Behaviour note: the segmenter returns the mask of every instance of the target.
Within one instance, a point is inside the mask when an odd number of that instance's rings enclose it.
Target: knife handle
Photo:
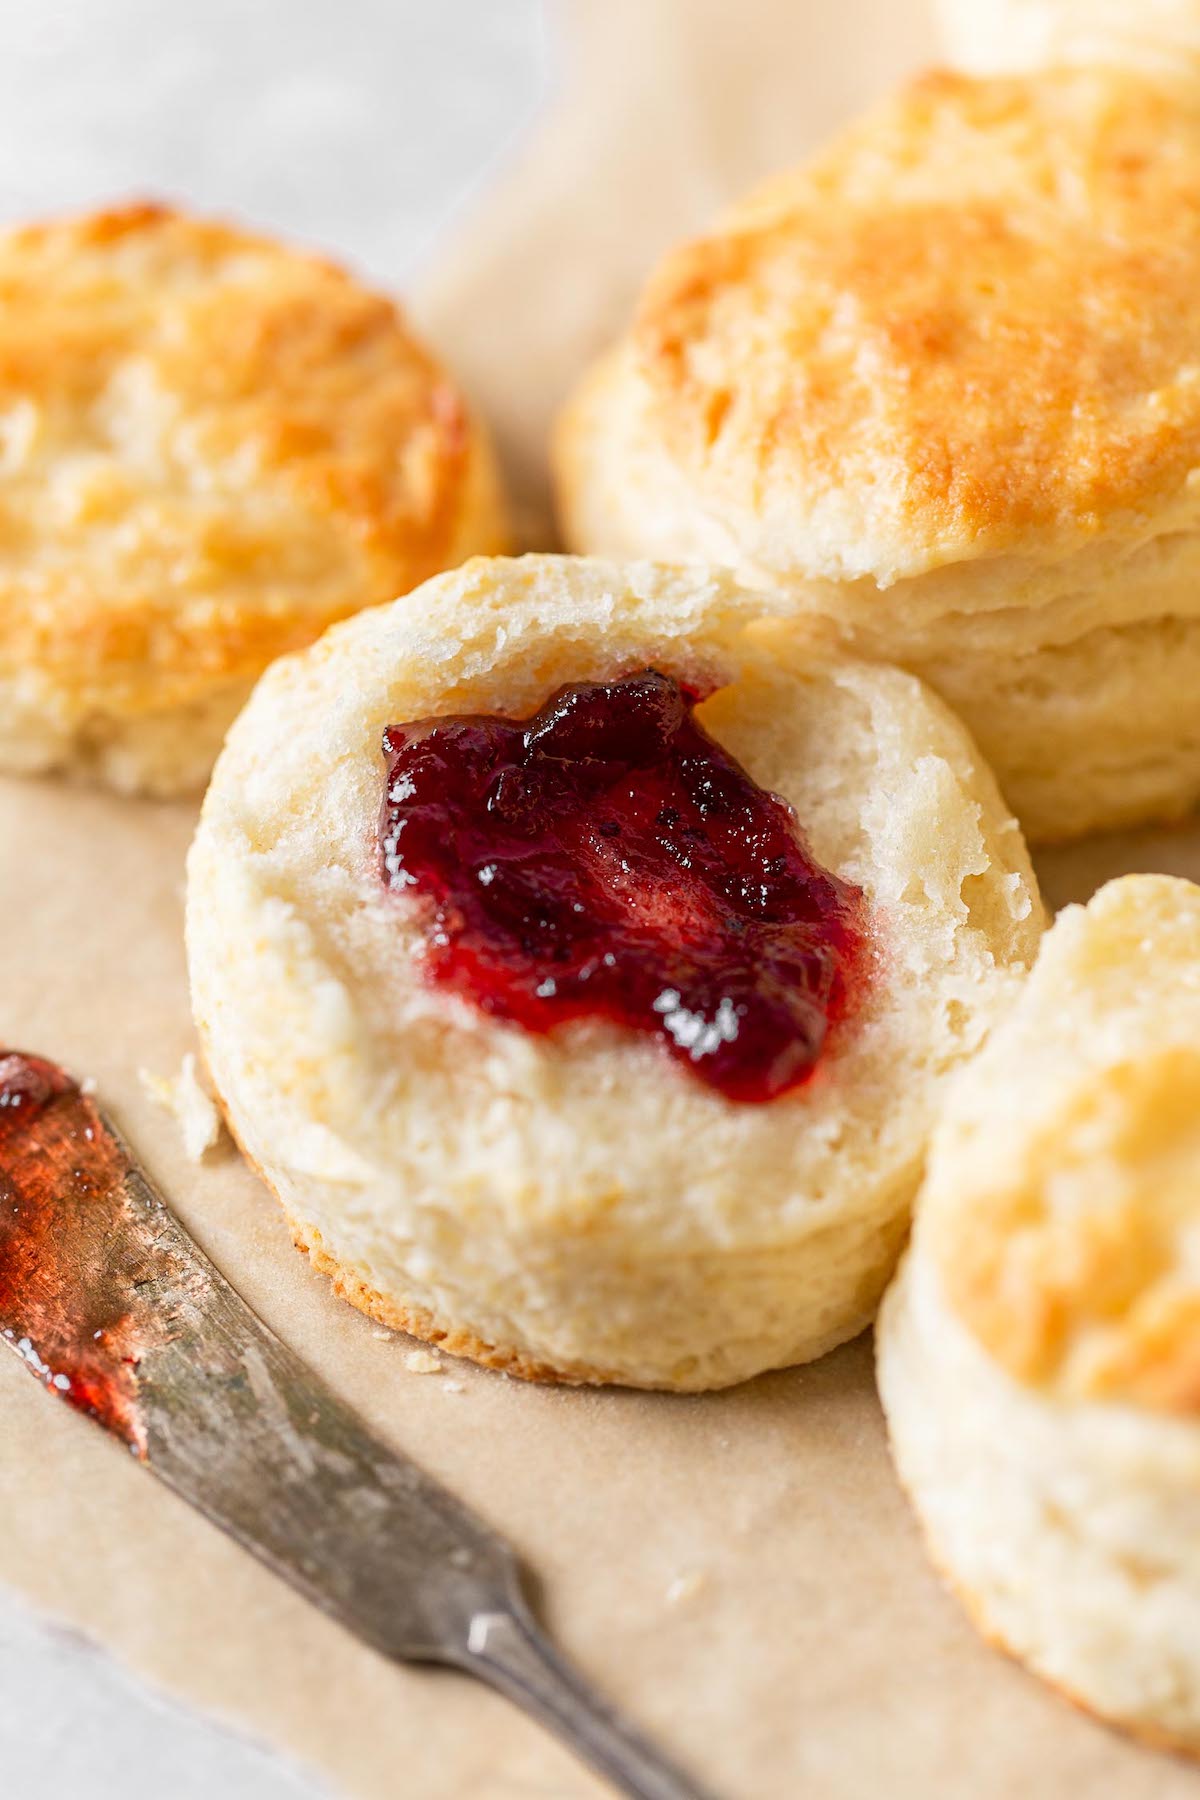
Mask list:
[[[709,1800],[708,1796],[617,1715],[556,1651],[522,1607],[475,1614],[471,1622],[466,1650],[456,1666],[484,1681],[531,1715],[631,1800]]]

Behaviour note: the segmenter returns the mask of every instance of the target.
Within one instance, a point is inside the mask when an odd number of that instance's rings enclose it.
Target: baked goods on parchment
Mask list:
[[[955,1085],[933,1141],[912,1244],[877,1325],[879,1378],[895,1456],[936,1562],[984,1632],[1090,1709],[1143,1736],[1200,1752],[1200,1259],[1200,888],[1167,876],[1125,876],[1059,917],[1014,1008]]]
[[[261,671],[276,655],[311,642],[333,620],[394,595],[472,553],[505,547],[504,518],[489,450],[450,378],[411,334],[398,309],[328,262],[227,226],[158,207],[143,206],[15,229],[0,237],[0,769],[14,773],[61,771],[133,792],[168,794],[202,789],[225,730]]]
[[[1043,915],[1021,836],[960,724],[908,674],[863,664],[764,614],[769,604],[714,573],[532,557],[479,561],[335,628],[312,649],[274,665],[231,732],[208,794],[189,869],[188,939],[195,1011],[215,1085],[244,1149],[282,1201],[296,1239],[349,1298],[380,1319],[517,1374],[700,1390],[820,1354],[867,1323],[901,1246],[926,1139],[946,1079],[1006,1007],[1037,946]],[[800,1007],[799,1025],[774,1036],[777,1004]],[[808,1062],[773,1064],[801,1033]]]

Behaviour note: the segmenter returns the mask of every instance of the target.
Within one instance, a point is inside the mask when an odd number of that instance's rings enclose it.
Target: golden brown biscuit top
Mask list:
[[[922,1239],[936,1259],[940,1283],[951,1305],[994,1359],[1019,1380],[1069,1400],[1111,1400],[1186,1414],[1200,1413],[1200,888],[1170,877],[1127,877],[1103,889],[1086,910],[1073,909],[1056,924],[1020,1002],[963,1082],[936,1140],[920,1214]]]
[[[335,266],[236,230],[155,207],[136,208],[15,230],[0,240],[0,666],[32,671],[72,690],[124,688],[126,704],[165,704],[215,680],[253,674],[273,655],[305,643],[336,616],[402,591],[445,564],[460,530],[473,451],[471,426],[456,391],[389,301],[366,292]]]
[[[1133,532],[1183,498],[1200,456],[1200,98],[1114,71],[1061,71],[1033,80],[977,81],[941,72],[924,77],[842,137],[815,165],[767,184],[711,235],[671,255],[647,291],[634,331],[637,362],[649,389],[650,423],[711,511],[766,568],[835,576],[871,575],[883,584],[954,560],[1013,550],[1053,555],[1102,533]]]

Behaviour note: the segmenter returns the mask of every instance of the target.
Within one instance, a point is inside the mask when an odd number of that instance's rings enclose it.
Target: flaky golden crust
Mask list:
[[[1200,670],[1200,83],[1157,80],[1110,65],[998,81],[927,75],[847,132],[816,163],[773,180],[705,237],[669,256],[649,285],[633,328],[581,383],[558,424],[554,460],[564,540],[577,551],[727,566],[832,625],[853,654],[906,667],[948,700],[975,736],[1028,836],[1045,842],[1182,815],[1200,798],[1200,744],[1193,697]]]
[[[947,1294],[993,1357],[1024,1383],[1069,1386],[1073,1393],[1191,1414],[1200,1410],[1200,1294],[1178,1265],[1194,1225],[1196,1169],[1200,1168],[1200,1050],[1174,1046],[1091,1072],[1036,1126],[971,1214],[939,1235]]]
[[[496,548],[504,538],[499,499],[487,449],[450,379],[411,335],[399,310],[329,263],[232,228],[151,205],[9,231],[0,241],[0,677],[34,683],[42,712],[63,728],[83,720],[157,715],[250,682],[276,655],[306,645],[333,620],[403,591],[474,550]]]
[[[1200,1409],[1200,1292],[1192,1249],[1200,1213],[1196,1178],[1200,1157],[1200,888],[1172,877],[1140,876],[1109,883],[1087,907],[1064,914],[1046,940],[1028,987],[958,1088],[935,1137],[922,1202],[922,1238],[948,1303],[995,1363],[1019,1383],[1069,1401],[1110,1401],[1192,1419]]]
[[[943,72],[924,77],[844,136],[813,167],[769,184],[713,233],[670,256],[648,289],[633,330],[637,367],[650,392],[649,424],[694,486],[700,504],[730,528],[744,553],[772,568],[891,581],[963,557],[1065,548],[1165,507],[1183,494],[1200,457],[1200,109],[1195,96],[1109,71],[1056,72],[1038,80],[978,82]]]

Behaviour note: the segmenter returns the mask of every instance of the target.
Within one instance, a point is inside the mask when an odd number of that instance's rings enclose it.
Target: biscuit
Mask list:
[[[1174,877],[1130,876],[1107,884],[1086,908],[1069,907],[1048,934],[1029,982],[978,1058],[955,1083],[933,1140],[911,1248],[885,1301],[877,1330],[880,1384],[898,1468],[923,1524],[934,1559],[985,1632],[1090,1709],[1143,1736],[1200,1751],[1200,1283],[1200,888]]]
[[[187,934],[195,1014],[215,1087],[244,1149],[282,1203],[297,1241],[347,1296],[377,1318],[521,1375],[694,1391],[821,1354],[868,1322],[899,1251],[933,1113],[949,1069],[974,1052],[1024,974],[1043,927],[1040,903],[1022,839],[960,724],[907,673],[864,665],[790,628],[763,621],[764,601],[719,574],[551,557],[474,561],[394,603],[336,626],[311,650],[273,665],[231,732],[209,790],[190,860]],[[657,1041],[602,1018],[579,1018],[539,1035],[427,979],[429,912],[421,900],[384,884],[378,822],[386,783],[381,739],[388,725],[481,712],[525,720],[564,684],[603,682],[650,665],[710,692],[696,716],[762,787],[791,803],[818,863],[865,896],[864,986],[808,1083],[764,1104],[742,1104],[704,1084]]]
[[[708,235],[669,256],[648,285],[631,332],[586,378],[559,425],[555,463],[565,537],[575,550],[727,563],[749,584],[786,590],[805,611],[831,620],[853,653],[898,663],[925,678],[965,719],[1029,836],[1046,841],[1183,813],[1200,797],[1200,727],[1192,700],[1200,675],[1200,93],[1106,68],[985,82],[940,72],[917,81],[843,136],[811,166],[773,180]]]
[[[241,231],[158,207],[138,207],[10,231],[0,238],[0,769],[22,773],[62,770],[126,790],[165,794],[202,787],[227,726],[269,660],[309,643],[336,618],[391,597],[474,552],[504,547],[502,510],[489,450],[448,377],[411,335],[397,308],[330,264]]]
[[[1157,77],[1195,79],[1200,72],[1200,3],[1196,0],[936,0],[936,9],[949,60],[962,70],[985,75],[1039,70],[1062,65],[1107,63],[1143,69]]]

